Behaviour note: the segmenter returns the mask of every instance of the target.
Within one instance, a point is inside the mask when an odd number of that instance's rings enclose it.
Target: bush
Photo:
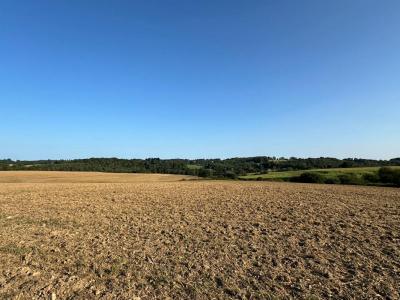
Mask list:
[[[392,185],[400,186],[400,169],[395,169],[388,167],[383,167],[379,169],[378,174],[380,181],[383,183],[394,184]]]
[[[325,181],[325,180],[324,176],[318,173],[312,172],[305,172],[300,175],[300,176],[292,178],[292,181],[298,182],[309,183],[324,183]]]
[[[395,185],[400,187],[400,171],[399,171],[395,174],[397,174],[395,178],[394,177],[394,182],[393,182]]]
[[[325,181],[326,184],[339,184],[341,183],[339,178],[337,177],[329,177],[331,178],[326,178]]]
[[[203,169],[199,169],[198,174],[199,177],[212,177],[213,173],[213,170],[209,169],[205,169],[201,168]]]
[[[338,176],[339,179],[341,184],[352,184],[356,185],[365,184],[365,182],[362,177],[357,175],[358,174],[351,173],[347,173],[349,174],[343,174]]]
[[[380,180],[379,175],[376,173],[365,173],[367,174],[363,174],[363,180],[367,182],[374,183],[378,183]]]
[[[227,171],[223,174],[225,175],[223,176],[229,179],[237,179],[237,174],[232,171]]]
[[[383,167],[379,169],[378,173],[380,181],[384,183],[389,183],[393,182],[394,169],[387,167]]]

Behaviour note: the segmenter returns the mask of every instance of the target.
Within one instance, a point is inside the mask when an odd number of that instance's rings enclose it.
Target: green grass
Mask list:
[[[23,247],[21,247],[15,244],[6,244],[8,245],[0,246],[0,253],[4,253],[11,254],[16,256],[20,256],[24,255],[28,253],[33,250],[31,248]]]
[[[281,181],[287,180],[293,177],[298,176],[305,172],[315,172],[323,175],[327,178],[337,177],[338,175],[351,173],[355,174],[362,175],[369,173],[374,173],[378,171],[380,167],[359,167],[355,168],[342,168],[320,169],[299,170],[293,171],[273,171],[266,174],[250,174],[243,176],[238,177],[241,179],[247,179],[249,180],[254,179],[261,178],[265,180],[278,180],[276,181],[283,180]],[[395,168],[400,169],[400,166],[395,166],[391,168]]]

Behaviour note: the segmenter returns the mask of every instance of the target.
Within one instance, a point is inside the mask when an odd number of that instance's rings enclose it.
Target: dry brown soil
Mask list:
[[[86,173],[38,172],[0,172],[0,299],[266,299],[399,299],[400,265],[400,189],[390,188],[260,182],[216,181],[182,181],[183,176]]]

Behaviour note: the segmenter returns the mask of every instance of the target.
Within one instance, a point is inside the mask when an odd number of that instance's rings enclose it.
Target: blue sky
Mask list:
[[[400,2],[396,0],[276,1],[100,1],[20,1],[6,0],[0,2],[0,158],[29,159],[102,157],[141,158],[150,157],[173,158],[227,157],[265,155],[310,157],[329,156],[340,157],[390,158],[400,156]]]

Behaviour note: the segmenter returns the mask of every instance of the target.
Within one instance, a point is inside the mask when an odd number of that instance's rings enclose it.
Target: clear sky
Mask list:
[[[315,157],[321,156],[379,158],[400,157],[400,0],[346,0],[324,1],[317,0],[209,1],[169,0],[147,1],[69,1],[38,0],[24,1],[5,0],[0,3],[0,158],[29,159],[102,157],[141,158],[149,157],[184,158],[249,156],[257,155]]]

